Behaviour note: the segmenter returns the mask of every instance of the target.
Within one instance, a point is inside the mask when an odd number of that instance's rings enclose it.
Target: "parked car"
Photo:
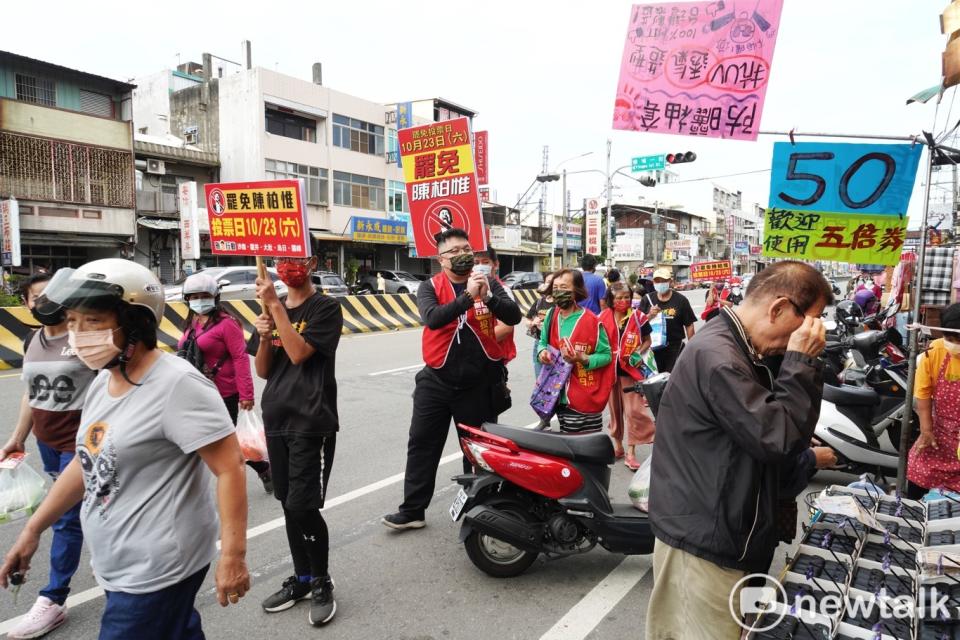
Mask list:
[[[249,299],[256,299],[256,288],[257,268],[253,266],[232,266],[228,267],[212,267],[200,270],[195,273],[206,273],[219,282],[222,300]],[[187,276],[177,280],[171,287],[165,287],[165,301],[170,302],[182,302],[182,285]],[[285,296],[288,288],[281,282],[275,269],[269,267],[267,271],[274,283],[278,296]]]
[[[337,297],[349,295],[349,288],[340,276],[335,273],[327,271],[316,271],[311,276],[311,282],[325,295]]]
[[[536,289],[542,285],[543,281],[543,277],[540,272],[512,271],[503,278],[503,284],[512,289]]]
[[[370,294],[378,292],[377,273],[381,273],[384,279],[385,293],[392,294],[397,294],[416,293],[420,285],[421,281],[411,274],[404,271],[398,271],[379,269],[368,272],[358,281],[357,289],[360,294]]]

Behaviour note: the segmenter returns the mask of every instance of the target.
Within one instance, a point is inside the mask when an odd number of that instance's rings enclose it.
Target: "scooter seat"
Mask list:
[[[615,461],[611,438],[605,432],[597,432],[586,434],[560,434],[548,433],[494,423],[484,423],[483,430],[511,440],[521,447],[533,451],[547,454],[575,461],[608,465]]]
[[[834,386],[827,384],[823,384],[823,399],[840,406],[869,406],[878,405],[880,400],[879,395],[871,389],[851,386],[850,385]]]

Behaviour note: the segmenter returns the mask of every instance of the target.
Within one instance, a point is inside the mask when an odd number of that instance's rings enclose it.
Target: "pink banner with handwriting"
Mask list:
[[[613,119],[613,129],[693,136],[755,140],[759,132],[762,109],[779,27],[783,0],[713,1],[633,5],[624,49]]]

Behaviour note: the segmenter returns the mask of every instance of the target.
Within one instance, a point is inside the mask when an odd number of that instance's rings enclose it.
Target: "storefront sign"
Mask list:
[[[749,255],[749,243],[746,241],[736,241],[734,244],[734,255]]]
[[[0,226],[2,226],[2,245],[0,253],[3,266],[21,266],[22,261],[21,254],[19,206],[17,200],[11,197],[7,200],[0,201]]]
[[[601,254],[601,213],[599,199],[593,198],[586,199],[586,213],[585,217],[586,235],[586,253],[596,256]]]
[[[484,185],[488,184],[488,131],[477,131],[474,137],[474,147],[476,167],[477,181],[479,185]]]
[[[201,249],[199,233],[197,191],[197,184],[193,181],[181,183],[178,188],[180,212],[180,246],[181,260],[195,260],[201,257]]]
[[[695,281],[712,281],[721,278],[727,278],[733,276],[732,263],[728,260],[721,261],[699,262],[690,265],[690,278]]]
[[[558,217],[554,219],[554,248],[559,249],[563,249],[564,245],[564,240],[566,240],[566,247],[568,251],[581,251],[583,244],[583,227],[581,224],[567,223],[566,228],[566,232],[564,232],[560,218]]]
[[[783,0],[754,0],[748,8],[724,2],[684,2],[636,5],[632,7],[622,59],[613,119],[613,128],[676,135],[756,140],[779,27]]]
[[[303,194],[302,180],[276,180],[259,182],[213,183],[205,185],[205,198],[209,222],[211,250],[213,254],[279,257],[310,257],[311,251]]]
[[[378,218],[352,216],[350,226],[353,241],[364,242],[405,245],[407,241],[407,222],[396,220],[386,220]]]
[[[491,225],[489,228],[489,242],[492,247],[499,250],[518,250],[521,245],[521,230],[519,226],[507,226]]]
[[[460,228],[467,232],[474,251],[485,250],[486,241],[470,139],[469,120],[464,118],[399,130],[398,136],[417,252],[423,258],[437,255],[436,237],[445,229]]]

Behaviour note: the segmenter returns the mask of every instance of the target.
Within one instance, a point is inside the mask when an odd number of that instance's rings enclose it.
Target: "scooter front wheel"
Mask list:
[[[465,551],[475,566],[485,573],[495,578],[505,578],[514,577],[521,574],[529,568],[537,558],[538,554],[520,549],[508,543],[490,536],[473,531],[467,537],[464,542]],[[503,504],[496,507],[504,512],[527,521],[531,521],[529,513],[521,506],[512,504],[508,505]]]

